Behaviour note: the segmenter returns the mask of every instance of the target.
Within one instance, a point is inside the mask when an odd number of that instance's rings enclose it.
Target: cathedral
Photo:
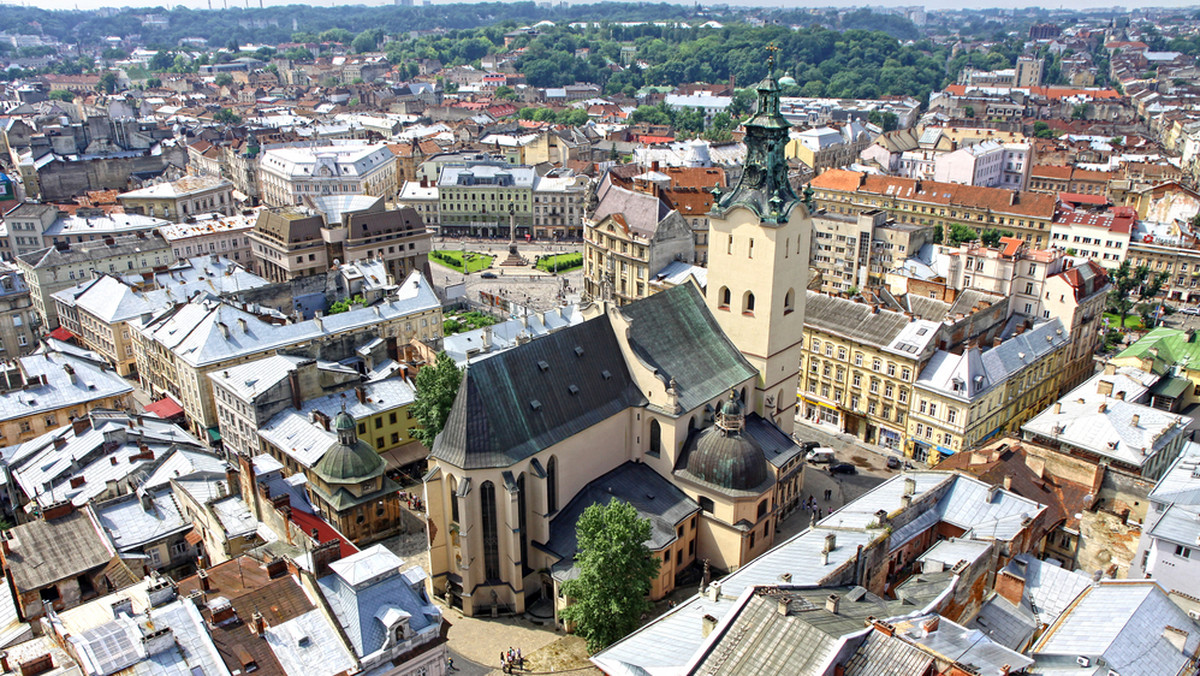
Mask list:
[[[434,589],[467,615],[517,613],[542,598],[561,606],[560,584],[574,575],[575,523],[585,507],[617,498],[630,502],[652,525],[650,548],[663,561],[651,595],[661,599],[694,564],[731,572],[773,546],[781,514],[799,502],[803,454],[792,440],[812,226],[807,209],[788,182],[785,154],[789,124],[780,114],[778,84],[771,75],[757,85],[757,112],[745,123],[747,155],[744,172],[735,187],[716,195],[710,218],[707,299],[691,284],[679,286],[621,307],[596,305],[589,320],[470,365],[443,430],[434,443],[425,484]]]

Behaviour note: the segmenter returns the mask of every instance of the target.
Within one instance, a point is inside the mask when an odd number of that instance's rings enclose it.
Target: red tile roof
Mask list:
[[[345,558],[351,556],[359,551],[356,546],[324,520],[315,515],[296,510],[290,512],[291,520],[303,529],[307,533],[311,533],[314,529],[318,532],[319,541],[323,543],[336,539],[340,545],[340,557]]]
[[[903,178],[862,174],[845,170],[829,170],[814,178],[811,184],[814,189],[821,189],[870,194],[920,203],[945,205],[988,210],[997,213],[1028,216],[1049,219],[1054,215],[1056,200],[1053,195],[1030,192],[1021,192],[1003,189],[925,181]]]
[[[181,406],[169,397],[164,398],[150,404],[145,407],[145,412],[150,414],[158,418],[166,420],[183,415],[184,411]]]

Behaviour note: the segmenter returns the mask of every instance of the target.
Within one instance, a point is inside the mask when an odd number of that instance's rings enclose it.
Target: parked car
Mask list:
[[[830,474],[846,474],[851,475],[857,473],[856,467],[852,464],[848,463],[839,463],[832,465],[829,469]]]
[[[886,467],[889,469],[900,469],[902,465],[901,461],[898,457],[894,456],[888,456],[886,463]]]
[[[1182,309],[1180,311],[1181,314],[1196,316],[1200,316],[1200,307],[1194,306],[1190,306]]]
[[[484,272],[481,274],[481,278],[488,279],[496,279],[497,277],[498,276],[494,273],[490,272]]]

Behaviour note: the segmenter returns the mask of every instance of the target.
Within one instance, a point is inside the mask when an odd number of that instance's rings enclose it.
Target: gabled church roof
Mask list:
[[[506,467],[566,439],[628,407],[647,405],[644,397],[630,375],[609,315],[604,315],[475,363],[468,368],[442,433],[436,438],[431,456],[463,469]],[[701,406],[757,373],[722,332],[693,285],[681,285],[631,304],[619,310],[630,322],[628,340],[638,358],[657,370],[664,383],[674,380],[680,406],[686,411]]]

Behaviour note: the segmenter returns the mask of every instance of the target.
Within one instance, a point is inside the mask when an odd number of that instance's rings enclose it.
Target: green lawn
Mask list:
[[[451,335],[495,324],[499,321],[495,318],[477,311],[472,311],[450,316],[445,318],[443,328],[444,335]]]
[[[455,270],[459,272],[470,273],[476,272],[490,268],[494,259],[491,255],[473,252],[456,250],[433,250],[430,255],[430,259],[444,266]]]
[[[1103,317],[1108,321],[1108,326],[1112,328],[1121,328],[1139,330],[1144,328],[1141,317],[1136,314],[1130,314],[1125,319],[1124,326],[1121,325],[1121,321],[1119,316],[1113,313],[1104,313]]]
[[[582,253],[574,252],[576,253],[566,253],[540,257],[535,268],[549,272],[568,272],[576,268],[582,267],[583,263]]]

